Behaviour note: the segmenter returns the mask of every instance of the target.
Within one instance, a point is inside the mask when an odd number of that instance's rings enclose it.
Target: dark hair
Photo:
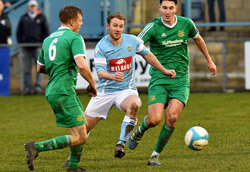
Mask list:
[[[173,1],[177,6],[177,0],[160,0],[160,3],[161,5],[163,1]]]
[[[124,24],[126,22],[126,18],[122,13],[118,12],[114,13],[108,16],[107,19],[107,23],[110,24],[110,23],[113,18],[117,18],[121,20],[124,20]]]
[[[59,14],[59,18],[61,22],[62,23],[66,24],[69,23],[70,20],[75,19],[78,17],[78,13],[80,13],[82,16],[82,12],[81,9],[80,9],[77,7],[70,5],[66,5],[68,6],[65,6],[61,9]]]

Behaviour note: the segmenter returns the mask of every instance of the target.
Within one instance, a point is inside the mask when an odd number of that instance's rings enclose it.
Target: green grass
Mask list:
[[[250,120],[250,92],[243,93],[229,93],[191,94],[188,104],[181,114],[178,121],[176,129],[170,141],[160,156],[161,167],[150,167],[146,165],[148,159],[153,150],[163,123],[154,128],[148,130],[137,149],[131,151],[126,146],[126,155],[122,160],[113,158],[115,145],[118,141],[121,123],[123,119],[124,113],[120,112],[116,107],[112,109],[107,120],[99,123],[92,131],[87,143],[84,147],[83,154],[80,165],[85,167],[89,172],[142,172],[183,171],[187,172],[192,171],[224,172],[233,171],[250,171],[250,128],[249,124]],[[28,172],[25,160],[24,142],[29,141],[40,141],[49,139],[58,136],[68,134],[67,129],[60,128],[56,127],[54,116],[52,111],[44,96],[13,96],[9,97],[0,97],[0,172]],[[35,163],[35,171],[40,172],[56,172],[65,171],[62,166],[69,153],[69,148],[61,150],[44,152],[40,153]],[[209,144],[207,148],[201,151],[193,151],[187,148],[184,143],[184,134],[191,126],[199,125],[205,128],[209,132],[210,136]],[[139,125],[147,111],[147,95],[140,94],[143,104],[140,110],[138,124]],[[85,108],[90,98],[82,94],[80,98]]]

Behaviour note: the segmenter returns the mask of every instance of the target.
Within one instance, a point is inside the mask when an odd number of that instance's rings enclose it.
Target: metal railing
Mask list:
[[[18,8],[23,5],[27,3],[29,1],[27,0],[20,0],[18,1],[8,8],[7,9],[6,8],[4,12],[8,14],[9,12],[17,8]]]

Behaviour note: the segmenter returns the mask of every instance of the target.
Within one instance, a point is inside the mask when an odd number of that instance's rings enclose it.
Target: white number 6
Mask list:
[[[55,45],[57,42],[58,38],[55,38],[51,43],[49,49],[49,57],[52,62],[55,58],[56,56],[56,45]]]

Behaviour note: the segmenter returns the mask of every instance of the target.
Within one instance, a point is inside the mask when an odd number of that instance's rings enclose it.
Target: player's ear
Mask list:
[[[69,23],[72,28],[73,26],[73,22],[74,24],[73,20],[70,20],[70,23]]]
[[[107,22],[106,27],[108,31],[110,27],[110,26]]]

